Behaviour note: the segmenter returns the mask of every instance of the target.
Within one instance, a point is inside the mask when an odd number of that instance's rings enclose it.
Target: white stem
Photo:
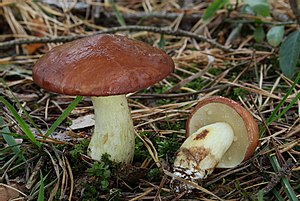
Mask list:
[[[95,120],[95,124],[94,133],[91,139],[88,149],[88,155],[92,158],[96,160],[100,160],[103,154],[107,153],[111,156],[110,160],[117,162],[125,163],[129,163],[132,161],[134,154],[135,137],[133,124],[128,106],[127,100],[125,95],[116,95],[118,96],[98,97],[92,97],[93,107],[94,105]]]
[[[175,174],[182,177],[186,177],[193,180],[197,179],[201,179],[212,173],[217,164],[219,163],[222,157],[231,145],[234,139],[234,134],[233,130],[229,124],[222,122],[218,122],[213,124],[208,125],[201,128],[187,138],[180,148],[174,163],[175,171],[178,170]],[[187,175],[182,175],[183,172]]]

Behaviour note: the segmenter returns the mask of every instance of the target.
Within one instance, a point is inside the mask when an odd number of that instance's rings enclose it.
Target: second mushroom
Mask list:
[[[258,143],[258,126],[250,112],[248,111],[239,104],[229,99],[222,97],[212,97],[204,100],[199,103],[192,112],[187,122],[186,128],[187,130],[187,138],[178,151],[174,164],[174,174],[182,178],[192,181],[205,178],[212,173],[215,168],[231,168],[236,166],[248,158],[253,154]],[[181,186],[177,186],[177,190],[184,188],[187,189],[192,188],[184,184]]]

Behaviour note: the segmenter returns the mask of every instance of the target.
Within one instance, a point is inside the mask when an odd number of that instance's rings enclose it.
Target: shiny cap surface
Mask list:
[[[137,91],[148,87],[161,80],[171,73],[174,69],[174,64],[171,58],[161,50],[140,41],[130,39],[126,37],[118,35],[105,34],[92,36],[73,41],[54,48],[39,59],[33,68],[33,79],[36,84],[45,89],[57,93],[71,95],[94,96],[104,96],[124,94]]]

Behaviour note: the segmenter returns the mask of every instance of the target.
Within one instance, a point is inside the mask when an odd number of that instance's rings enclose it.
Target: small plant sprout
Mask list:
[[[148,87],[163,79],[174,70],[174,64],[171,58],[161,50],[142,42],[118,35],[102,34],[104,35],[96,35],[70,42],[54,48],[38,60],[33,69],[33,78],[34,82],[44,89],[58,93],[70,95],[74,95],[87,96],[91,97],[93,103],[95,116],[95,124],[94,133],[91,139],[88,149],[88,153],[94,160],[100,160],[102,155],[106,153],[110,155],[113,162],[130,163],[133,158],[135,137],[133,123],[130,114],[130,110],[127,103],[126,94],[140,90]]]
[[[250,112],[237,103],[229,99],[222,97],[211,97],[200,102],[192,112],[187,122],[187,138],[178,151],[176,157],[174,164],[174,173],[175,175],[193,182],[205,178],[214,171],[215,168],[233,168],[248,158],[253,154],[258,143],[259,132],[258,131],[258,126]],[[185,189],[189,191],[193,188],[192,187],[184,184],[179,184],[174,187],[177,191]]]

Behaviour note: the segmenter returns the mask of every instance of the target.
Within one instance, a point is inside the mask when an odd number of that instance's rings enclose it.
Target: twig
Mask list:
[[[64,3],[57,1],[44,0],[43,3],[50,5],[53,5],[63,10],[63,9],[74,10],[78,12],[88,9],[91,5],[95,6],[96,12],[95,19],[100,19],[100,12],[102,12],[106,18],[104,20],[113,18],[117,15],[111,12],[111,9],[112,5],[110,4],[103,5],[103,4],[96,2],[91,2],[87,3],[83,2],[80,2],[80,4],[72,4],[72,2],[64,2]],[[159,12],[146,12],[136,11],[133,13],[128,13],[123,11],[122,14],[123,18],[127,19],[128,20],[137,20],[151,18],[155,18],[173,20],[180,16],[183,11],[184,13],[184,19],[191,20],[198,20],[202,18],[202,16],[200,13],[196,12],[193,13],[188,10],[187,11],[183,10],[179,12],[181,13],[173,12],[163,12],[165,11]],[[101,15],[101,20],[103,20],[103,15],[102,17]],[[107,9],[107,7],[110,8],[110,9]]]
[[[13,190],[19,193],[25,197],[27,198],[28,196],[24,193],[18,189],[14,187],[7,185],[3,183],[0,183],[0,186],[4,186],[5,187]]]
[[[151,18],[155,18],[164,19],[173,20],[180,16],[182,14],[180,13],[176,13],[158,12],[149,13],[145,12],[136,12],[134,13],[122,13],[122,15],[125,19],[134,20],[144,19]],[[183,20],[198,20],[202,18],[202,15],[198,13],[192,13],[190,14],[184,15]],[[108,19],[111,18],[115,17],[115,15],[111,13],[107,12],[104,12],[105,15]]]
[[[183,30],[174,30],[167,28],[156,27],[148,26],[141,26],[129,25],[131,26],[127,26],[115,27],[111,28],[91,34],[92,35],[95,35],[109,33],[114,33],[120,31],[145,31],[164,34],[167,35],[180,36],[193,38],[201,41],[206,42],[222,50],[227,52],[231,52],[235,50],[228,47],[226,47],[218,43],[211,39],[209,39],[203,36],[196,34],[195,33]],[[21,39],[13,40],[1,43],[0,44],[0,49],[3,49],[17,45],[27,44],[40,43],[48,43],[63,42],[67,42],[82,38],[90,35],[76,35],[74,36],[70,36],[48,37],[37,38],[27,39]]]
[[[290,175],[292,171],[292,168],[296,166],[295,165],[290,157],[283,166],[281,170],[272,176],[271,177],[270,181],[267,186],[263,189],[263,193],[266,194],[272,190],[280,181],[282,177]]]
[[[263,24],[277,26],[289,26],[294,25],[297,23],[294,21],[279,22],[275,22],[271,21],[272,22],[266,21],[259,21]],[[257,20],[239,19],[226,19],[223,21],[229,23],[234,24],[232,23],[239,24],[249,24],[257,22],[255,21]]]
[[[142,193],[139,195],[129,200],[129,201],[133,201],[140,200],[141,199],[142,201],[142,198],[149,194],[150,193],[154,190],[153,186],[152,188],[148,188],[143,192],[145,193]]]
[[[175,92],[190,82],[198,78],[203,76],[211,67],[212,66],[212,62],[210,62],[204,69],[184,79],[179,82],[169,89],[166,93],[170,93]]]
[[[166,175],[164,175],[159,185],[156,193],[154,199],[154,201],[160,200],[159,197],[161,190],[165,184],[167,179]]]
[[[37,163],[32,171],[32,173],[29,178],[25,185],[25,186],[27,189],[31,189],[32,187],[35,183],[39,175],[41,167],[44,165],[45,160],[43,156],[41,156]]]
[[[159,98],[177,99],[181,97],[189,96],[193,96],[197,95],[201,93],[206,93],[219,89],[219,90],[223,90],[229,87],[231,85],[229,84],[222,84],[224,85],[220,85],[212,87],[199,90],[195,92],[182,93],[166,94],[148,94],[138,93],[130,96],[131,98],[136,99],[161,99]]]
[[[214,175],[214,176],[210,181],[206,181],[204,185],[204,187],[208,187],[213,184],[220,180],[221,180],[232,174],[234,174],[250,167],[252,165],[249,163],[244,162],[246,163],[241,164],[237,167],[233,168],[235,169],[230,169],[226,171],[223,171],[219,173]]]

